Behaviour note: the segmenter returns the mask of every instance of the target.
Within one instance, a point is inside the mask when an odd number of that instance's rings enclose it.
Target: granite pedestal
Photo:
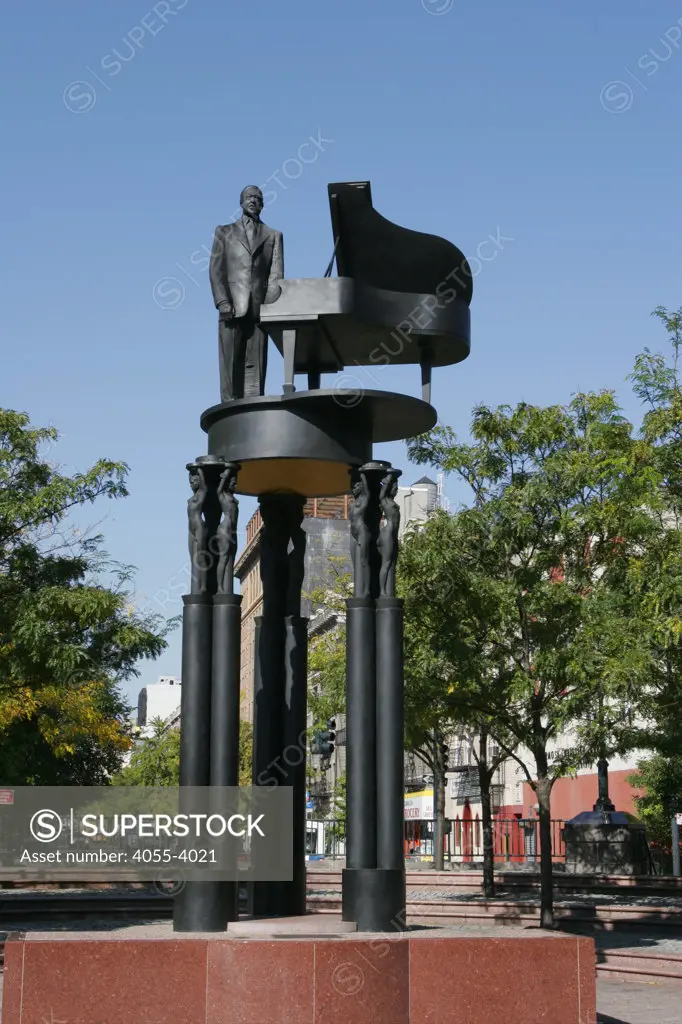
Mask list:
[[[594,941],[588,938],[513,929],[464,934],[456,929],[426,928],[388,935],[348,932],[348,925],[323,914],[230,926],[227,934],[173,935],[170,924],[130,927],[110,932],[39,932],[10,935],[6,944],[2,1024],[206,1024],[473,1024],[596,1024]]]

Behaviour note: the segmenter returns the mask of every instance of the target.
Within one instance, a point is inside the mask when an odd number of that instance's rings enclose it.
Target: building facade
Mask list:
[[[425,522],[435,509],[443,506],[442,488],[427,476],[424,476],[409,486],[400,486],[395,499],[401,511],[401,518],[399,536],[402,537],[409,526]]]
[[[160,676],[156,683],[141,689],[138,696],[137,719],[137,726],[142,730],[151,731],[152,722],[156,719],[166,720],[171,713],[178,707],[181,701],[181,679],[174,676]]]
[[[478,740],[470,735],[451,738],[446,799],[446,816],[454,819],[459,818],[470,808],[474,816],[480,813],[480,793],[476,760],[474,753]],[[494,815],[504,819],[532,819],[537,814],[537,798],[522,766],[514,758],[506,758],[498,767],[493,778],[491,793]],[[551,796],[551,815],[556,820],[569,820],[583,811],[591,810],[598,797],[598,777],[596,764],[581,767],[575,774],[558,779],[553,786]],[[630,785],[628,779],[636,770],[637,761],[648,755],[646,751],[632,751],[624,758],[613,755],[609,760],[609,794],[618,811],[637,815],[635,800],[643,791]],[[550,745],[549,754],[550,765],[561,751],[571,747],[571,735],[566,733]],[[531,752],[519,747],[517,754],[533,778],[534,762]],[[492,741],[488,753],[489,762],[500,753]]]
[[[352,500],[348,494],[336,497],[311,499],[305,505],[303,527],[306,537],[305,572],[301,614],[309,618],[314,612],[316,592],[333,588],[335,578],[351,572],[349,508]],[[239,580],[242,597],[241,624],[241,718],[253,722],[253,709],[256,619],[262,614],[262,583],[260,573],[260,560],[262,519],[258,509],[251,518],[246,529],[246,546],[235,566],[235,575]]]

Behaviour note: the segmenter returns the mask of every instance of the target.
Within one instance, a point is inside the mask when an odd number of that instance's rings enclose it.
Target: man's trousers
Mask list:
[[[267,358],[268,336],[250,311],[246,316],[234,319],[226,323],[219,321],[219,354],[221,401],[224,402],[239,398],[264,395]]]

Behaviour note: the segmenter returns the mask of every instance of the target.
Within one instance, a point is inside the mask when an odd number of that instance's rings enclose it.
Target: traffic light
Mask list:
[[[336,721],[332,718],[327,721],[325,729],[316,731],[313,736],[311,744],[311,753],[320,755],[327,758],[331,756],[335,749],[336,731]]]
[[[336,737],[336,720],[332,718],[326,722],[326,730],[324,734],[324,752],[326,756],[330,756],[334,752]]]

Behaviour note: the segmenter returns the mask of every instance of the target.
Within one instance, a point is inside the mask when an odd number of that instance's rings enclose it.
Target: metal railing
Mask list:
[[[332,819],[306,819],[306,859],[328,859],[332,860],[345,857],[345,822]]]
[[[539,863],[540,855],[539,824],[537,819],[498,819],[493,819],[493,855],[496,863]],[[483,860],[483,830],[479,815],[472,818],[445,819],[444,828],[444,857],[447,862],[467,864],[480,864]],[[428,860],[433,859],[434,821],[409,820],[405,822],[405,856]],[[565,847],[563,837],[564,820],[551,820],[552,857],[555,862],[563,862],[565,858]]]
[[[493,853],[496,864],[529,864],[540,863],[539,823],[537,819],[498,819],[493,819]],[[480,820],[478,816],[468,819],[463,818],[447,819],[444,824],[444,854],[446,862],[479,865],[483,862],[483,832]],[[332,819],[311,819],[306,821],[306,854],[309,859],[335,859],[345,857],[345,822]],[[405,857],[427,861],[432,860],[435,822],[431,820],[405,820]],[[564,820],[552,820],[551,827],[553,861],[561,862],[565,861],[565,847],[563,837]]]

